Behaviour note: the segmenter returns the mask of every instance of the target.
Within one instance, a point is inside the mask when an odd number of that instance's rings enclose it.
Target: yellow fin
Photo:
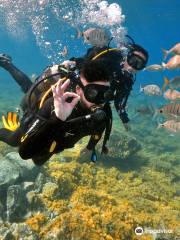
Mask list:
[[[12,121],[13,119],[13,124],[15,131],[20,125],[19,118],[16,112],[13,112]]]
[[[5,128],[11,131],[15,131],[20,125],[20,121],[19,123],[17,113],[12,112],[8,112],[7,115],[6,119],[4,115],[2,115],[2,121]]]
[[[12,112],[8,112],[7,115],[7,120],[9,127],[10,125],[11,130],[13,130],[12,116]]]
[[[6,129],[11,130],[10,126],[9,126],[7,121],[6,120],[5,116],[3,114],[2,116],[2,120],[3,124]]]

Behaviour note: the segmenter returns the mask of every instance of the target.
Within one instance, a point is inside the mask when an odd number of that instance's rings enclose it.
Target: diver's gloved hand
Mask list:
[[[4,66],[4,65],[12,62],[12,59],[9,55],[5,54],[0,54],[0,66]]]
[[[78,102],[80,98],[76,93],[70,92],[65,92],[65,91],[70,83],[70,80],[68,79],[63,83],[62,84],[62,80],[59,80],[56,86],[52,86],[53,97],[54,101],[54,109],[56,117],[63,121],[64,121],[71,115],[72,111]],[[70,97],[73,100],[70,102],[65,101]]]
[[[62,65],[66,68],[68,69],[72,69],[76,67],[76,62],[74,61],[66,60],[62,63],[60,64]]]
[[[130,131],[131,129],[131,127],[129,123],[123,123],[123,125],[126,131]]]

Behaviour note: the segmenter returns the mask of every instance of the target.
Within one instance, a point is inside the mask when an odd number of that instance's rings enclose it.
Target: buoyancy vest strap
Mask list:
[[[107,49],[101,52],[92,58],[92,60],[94,60],[103,55],[111,51],[120,51],[120,49],[118,48],[110,48],[112,49]]]
[[[43,106],[44,102],[45,101],[47,97],[50,93],[52,89],[50,88],[53,86],[55,86],[59,83],[57,82],[51,86],[44,94],[41,100],[39,105],[39,109]],[[59,80],[64,81],[68,78],[65,77]]]

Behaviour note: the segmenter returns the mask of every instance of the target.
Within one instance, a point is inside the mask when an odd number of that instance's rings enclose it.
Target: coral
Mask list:
[[[114,158],[117,158],[124,159],[128,158],[138,152],[141,148],[141,144],[133,137],[128,136],[121,133],[121,136],[117,131],[113,131],[113,135],[111,136],[111,140],[108,144],[109,151],[109,155]],[[118,149],[119,151],[116,150]],[[117,144],[114,144],[115,143]]]
[[[53,199],[51,191],[47,191],[46,195],[38,194],[45,206],[44,212],[48,211],[52,214],[52,218],[48,218],[48,221],[43,223],[37,234],[43,239],[89,239],[105,239],[109,240],[114,239],[120,240],[133,239],[138,239],[133,230],[138,226],[148,227],[154,229],[163,229],[161,228],[172,229],[175,237],[179,226],[178,219],[179,206],[177,202],[178,198],[174,199],[176,192],[176,188],[172,186],[171,181],[166,174],[144,167],[139,172],[135,171],[123,172],[115,167],[109,168],[105,168],[100,165],[85,164],[80,164],[75,161],[67,163],[60,163],[55,160],[48,164],[46,168],[46,173],[58,186],[58,191],[55,191]],[[153,239],[151,235],[146,234],[140,239],[149,240]],[[65,196],[63,194],[63,186],[66,186]]]
[[[43,174],[45,177],[39,192],[28,192],[27,197],[33,216],[26,220],[31,230],[37,234],[40,239],[59,239],[64,240],[68,239],[85,240],[125,240],[129,239],[134,240],[150,240],[154,239],[152,235],[148,234],[143,234],[140,238],[135,235],[134,231],[137,226],[153,229],[168,229],[172,230],[172,235],[161,235],[166,239],[178,239],[179,219],[178,220],[180,208],[179,203],[180,198],[179,181],[180,171],[178,158],[179,150],[178,142],[175,137],[169,138],[165,133],[154,130],[155,124],[147,119],[141,118],[141,125],[138,120],[134,122],[131,133],[125,134],[123,128],[119,126],[119,119],[116,124],[109,142],[109,155],[105,157],[100,156],[102,140],[97,148],[98,160],[96,164],[90,162],[88,154],[80,156],[81,152],[88,140],[84,138],[75,148],[53,156],[51,160],[44,165]],[[159,234],[156,239],[161,238]]]
[[[28,224],[31,228],[33,230],[36,232],[40,231],[41,229],[41,228],[46,221],[47,220],[45,215],[41,213],[37,213],[37,214],[30,218],[26,220],[26,224]]]

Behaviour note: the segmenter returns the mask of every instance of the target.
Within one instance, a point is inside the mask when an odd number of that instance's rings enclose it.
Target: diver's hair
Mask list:
[[[101,81],[108,81],[108,75],[107,66],[106,62],[100,59],[95,59],[97,60],[89,60],[84,63],[82,68],[81,72],[85,78],[88,82]]]
[[[138,51],[142,53],[146,58],[146,63],[148,60],[149,56],[148,51],[144,49],[144,48],[139,45],[135,44],[131,44],[129,48],[130,50],[130,52]]]

